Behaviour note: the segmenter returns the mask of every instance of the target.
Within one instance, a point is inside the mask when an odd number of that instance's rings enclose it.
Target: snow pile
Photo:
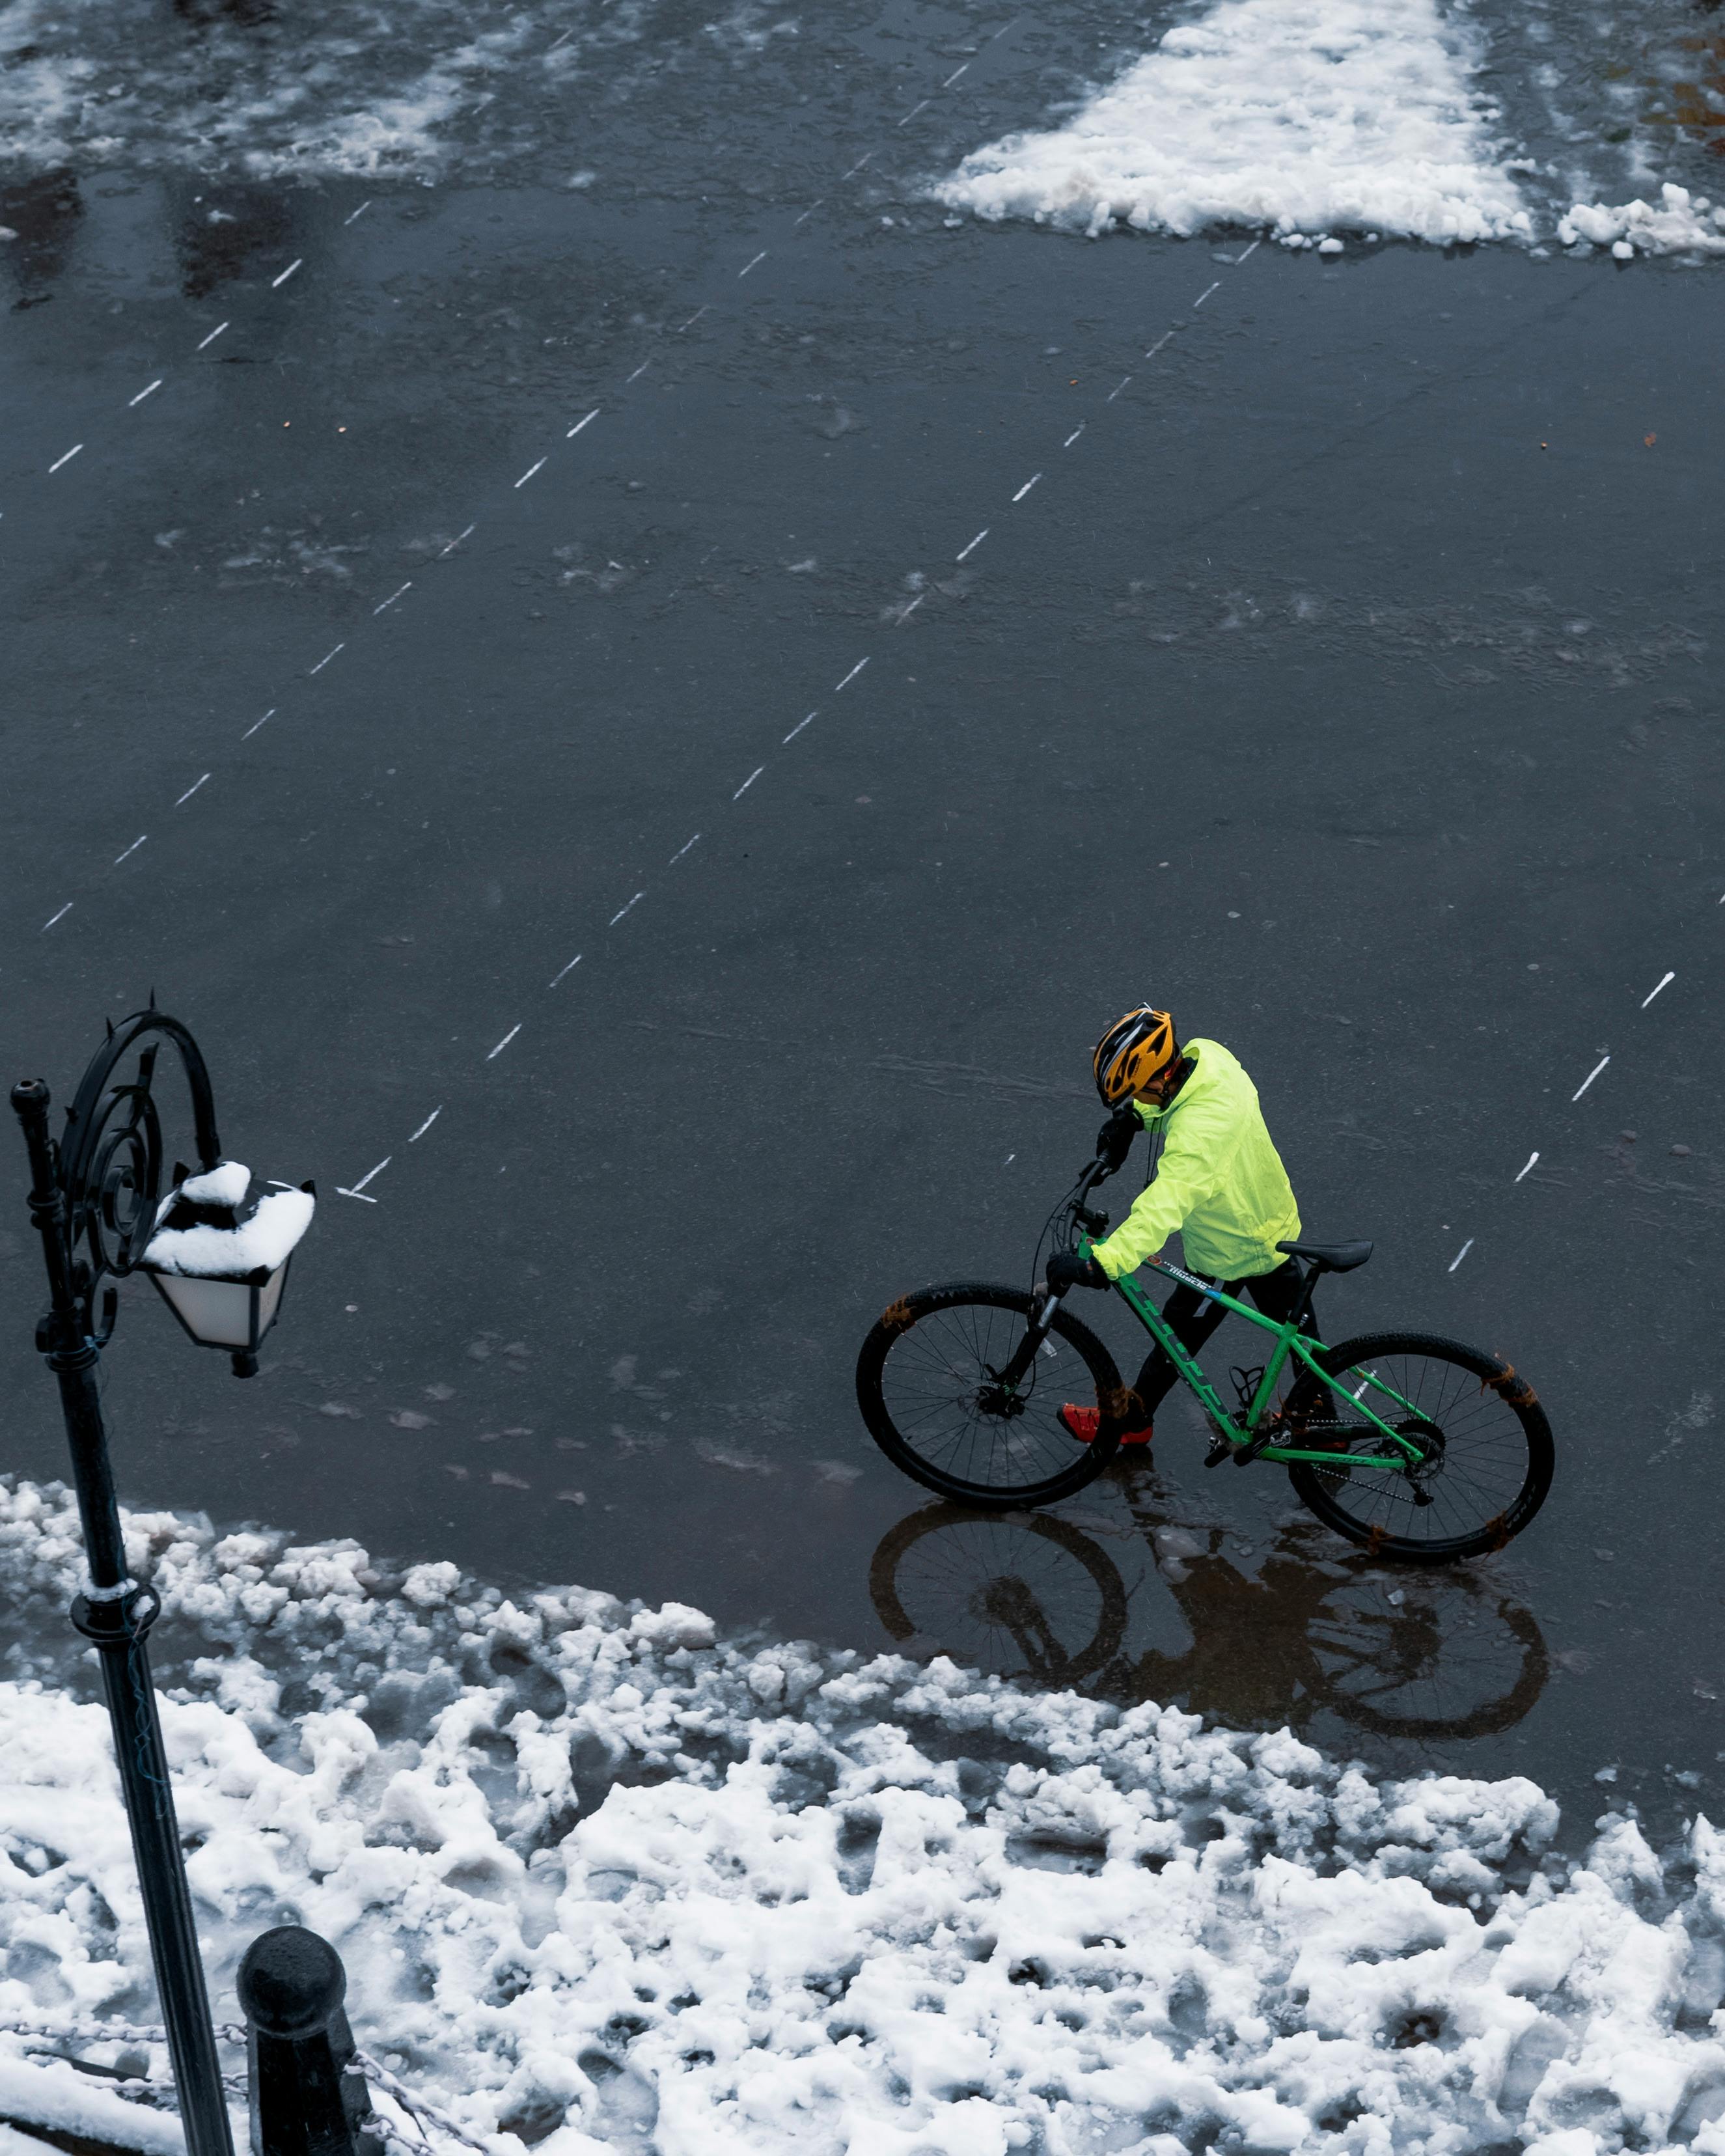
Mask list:
[[[991,219],[1024,215],[1096,235],[1118,222],[1185,236],[1214,224],[1265,228],[1291,244],[1346,228],[1445,242],[1531,237],[1532,220],[1486,131],[1496,113],[1475,100],[1463,34],[1427,0],[1224,0],[1197,21],[1170,30],[1156,49],[1055,131],[1011,136],[973,153],[936,192],[938,198]]]
[[[1558,237],[1566,245],[1609,246],[1618,259],[1628,259],[1636,254],[1664,254],[1692,251],[1725,255],[1725,207],[1714,208],[1705,196],[1692,195],[1686,188],[1668,182],[1661,187],[1660,205],[1656,208],[1639,198],[1619,206],[1573,204],[1558,227]]]
[[[225,1224],[192,1220],[187,1224],[158,1226],[146,1250],[145,1263],[160,1270],[185,1276],[237,1279],[258,1272],[270,1273],[288,1258],[311,1225],[316,1200],[310,1191],[280,1187],[259,1198],[249,1214]],[[213,1170],[188,1179],[171,1194],[158,1217],[168,1222],[189,1208],[203,1208],[237,1215],[244,1204],[251,1181],[249,1170],[238,1163],[223,1162]]]
[[[164,1718],[220,2019],[245,1941],[272,1922],[303,1921],[338,1945],[361,2041],[480,2133],[511,2133],[555,2155],[1004,2156],[1006,2150],[1459,2150],[1508,2141],[1562,2156],[1609,2146],[1724,2148],[1725,2046],[1713,2026],[1725,1979],[1725,1842],[1697,1820],[1684,1869],[1666,1875],[1631,1822],[1610,1819],[1584,1866],[1541,1857],[1556,1811],[1533,1784],[1430,1778],[1381,1786],[1291,1738],[1209,1731],[1183,1712],[1023,1693],[937,1663],[720,1641],[703,1616],[566,1589],[513,1602],[438,1563],[391,1575],[351,1543],[305,1548],[158,1514],[129,1521],[130,1566],[163,1595],[168,1632],[195,1643]],[[0,1710],[0,2021],[153,2018],[144,1938],[101,1709],[44,1685],[13,1647]],[[64,1491],[0,1484],[0,1589],[23,1638],[45,1638],[80,1572],[74,1514]]]

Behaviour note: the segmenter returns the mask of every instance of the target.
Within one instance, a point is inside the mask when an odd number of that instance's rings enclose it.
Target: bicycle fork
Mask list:
[[[1024,1338],[1004,1366],[989,1372],[996,1383],[1015,1392],[1029,1373],[1038,1353],[1046,1338],[1064,1296],[1045,1291],[1027,1327]]]

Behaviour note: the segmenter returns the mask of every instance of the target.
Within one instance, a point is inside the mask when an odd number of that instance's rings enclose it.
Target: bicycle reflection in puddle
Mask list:
[[[890,1530],[874,1554],[870,1592],[892,1641],[924,1660],[942,1653],[962,1666],[1032,1686],[1071,1687],[1122,1702],[1177,1705],[1232,1727],[1308,1730],[1327,1715],[1382,1739],[1471,1738],[1497,1735],[1520,1722],[1539,1698],[1551,1670],[1546,1645],[1533,1614],[1486,1572],[1463,1568],[1422,1573],[1343,1555],[1313,1522],[1284,1522],[1243,1568],[1225,1553],[1224,1527],[1188,1524],[1140,1496],[1116,1524],[1046,1513],[981,1514],[943,1503],[920,1508]],[[1137,1578],[1132,1586],[1089,1526],[1115,1544]]]

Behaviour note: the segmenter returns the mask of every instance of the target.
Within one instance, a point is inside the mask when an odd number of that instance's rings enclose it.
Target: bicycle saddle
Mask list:
[[[1358,1241],[1334,1245],[1320,1245],[1302,1242],[1284,1241],[1275,1246],[1285,1254],[1309,1260],[1318,1271],[1345,1271],[1357,1268],[1368,1260],[1375,1245],[1370,1241]]]

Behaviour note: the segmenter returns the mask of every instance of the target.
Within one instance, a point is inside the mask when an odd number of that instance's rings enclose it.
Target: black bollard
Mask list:
[[[253,2156],[382,2156],[382,2141],[373,2131],[367,2084],[362,2075],[346,2071],[354,2058],[355,2045],[343,2004],[347,1979],[339,1955],[323,1938],[303,1928],[285,1925],[261,1934],[249,1948],[238,1974],[237,1992],[248,2025]]]

